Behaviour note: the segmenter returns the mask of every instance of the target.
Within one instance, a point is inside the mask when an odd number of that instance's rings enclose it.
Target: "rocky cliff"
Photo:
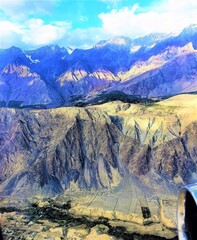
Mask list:
[[[117,189],[124,188],[125,182],[134,186],[140,190],[146,189],[146,194],[174,194],[179,186],[196,180],[196,172],[197,150],[196,142],[197,138],[197,99],[196,95],[180,95],[156,104],[141,105],[116,102],[82,108],[71,107],[46,110],[26,110],[0,109],[0,118],[1,138],[0,145],[0,181],[1,195],[29,196],[42,195],[56,195],[67,189]]]

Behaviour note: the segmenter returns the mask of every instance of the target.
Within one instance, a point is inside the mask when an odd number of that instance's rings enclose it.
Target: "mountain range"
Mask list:
[[[0,187],[1,211],[8,224],[2,231],[10,240],[9,227],[18,226],[21,231],[14,227],[13,236],[20,234],[21,239],[33,239],[32,230],[36,235],[35,239],[46,239],[46,229],[51,237],[51,223],[43,216],[49,213],[54,224],[62,228],[60,236],[68,236],[67,232],[75,221],[79,223],[82,230],[87,230],[83,223],[89,224],[89,219],[93,219],[103,228],[99,221],[104,221],[110,229],[111,220],[115,222],[117,234],[127,232],[122,239],[130,239],[128,232],[135,231],[137,224],[142,225],[139,231],[143,238],[153,230],[153,234],[165,237],[160,239],[174,239],[176,226],[175,218],[177,195],[183,185],[197,182],[197,33],[197,25],[191,25],[177,35],[156,33],[135,39],[120,36],[98,42],[95,46],[87,50],[66,48],[55,45],[45,46],[35,50],[25,50],[15,47],[0,50]],[[61,215],[65,221],[58,225],[54,217],[56,212],[61,201],[60,211],[69,215]],[[29,208],[30,218],[18,215],[17,210],[23,214],[24,205]],[[16,218],[25,225],[12,225]],[[10,216],[3,212],[11,210],[15,211]],[[36,227],[39,217],[43,226]],[[45,208],[47,202],[55,208]],[[166,228],[174,234],[166,235]],[[35,224],[32,220],[32,213],[35,213]],[[132,228],[131,223],[135,224],[134,231]],[[21,207],[16,210],[16,204]],[[57,220],[61,220],[57,214]]]
[[[34,50],[22,50],[16,47],[0,50],[0,105],[3,107],[30,107],[46,108],[87,104],[94,102],[104,94],[106,102],[109,94],[114,95],[125,94],[129,97],[148,99],[157,98],[161,98],[178,94],[197,91],[197,25],[191,25],[183,30],[179,35],[159,34],[151,34],[147,36],[135,39],[131,39],[127,37],[114,37],[108,40],[101,41],[91,48],[86,50],[76,49],[71,52],[66,48],[55,45],[47,46]]]

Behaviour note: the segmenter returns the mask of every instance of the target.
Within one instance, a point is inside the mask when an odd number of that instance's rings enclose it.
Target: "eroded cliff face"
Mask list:
[[[105,108],[115,121],[114,121],[124,135],[131,139],[135,140],[137,144],[129,144],[128,140],[124,146],[122,145],[120,157],[127,169],[146,185],[150,185],[155,191],[159,191],[160,186],[166,183],[169,189],[174,185],[177,190],[180,185],[196,181],[196,167],[197,153],[196,149],[197,131],[196,125],[197,127],[196,95],[180,95],[151,106],[135,105],[124,104],[119,106],[115,103],[105,104]],[[104,108],[99,106],[95,108]],[[117,119],[120,119],[119,123]]]
[[[59,193],[73,184],[78,188],[90,189],[109,188],[119,183],[123,175],[123,168],[119,158],[119,144],[121,135],[106,113],[98,111],[91,111],[84,109],[68,108],[60,109],[46,111],[29,111],[1,110],[1,130],[2,134],[1,143],[1,172],[0,174],[5,194],[26,192],[25,194],[41,193],[48,194]]]
[[[56,195],[69,188],[90,190],[95,189],[112,189],[123,186],[125,182],[133,184],[137,188],[145,189],[152,193],[173,193],[181,184],[195,181],[196,177],[197,145],[197,113],[196,109],[197,97],[193,95],[182,95],[151,106],[128,104],[117,102],[83,108],[63,108],[47,110],[22,110],[0,109],[0,130],[1,134],[0,149],[0,181],[1,195],[33,196],[38,194],[47,195]],[[185,104],[180,105],[183,100]]]

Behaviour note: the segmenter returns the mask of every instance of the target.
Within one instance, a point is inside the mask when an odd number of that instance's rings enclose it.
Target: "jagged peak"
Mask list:
[[[140,37],[133,39],[136,40],[144,38],[160,39],[162,39],[169,36],[169,34],[165,33],[153,32],[155,33],[152,33],[145,35],[141,37]]]
[[[142,37],[137,37],[139,38],[132,39],[132,44],[136,45],[145,46],[151,46],[158,43],[159,42],[168,38],[172,36],[172,34],[162,33],[151,33]]]
[[[19,47],[13,46],[11,47],[6,49],[3,51],[14,53],[23,53],[23,52]]]
[[[22,50],[20,48],[15,46],[11,46],[11,47],[7,49],[14,50]]]
[[[51,45],[46,46],[48,49],[54,52],[58,52],[56,51],[60,52],[58,51],[63,52],[67,52],[67,49],[64,47],[60,47],[60,46],[56,44],[56,45],[51,44]]]
[[[119,36],[115,36],[117,37],[113,37],[107,40],[102,40],[97,43],[94,47],[94,48],[98,48],[103,47],[107,45],[111,45],[124,46],[130,47],[131,43],[131,39],[129,37]]]
[[[65,53],[68,53],[67,49],[64,47],[60,47],[59,45],[55,45],[51,44],[52,45],[47,45],[34,50],[25,51],[28,53],[41,52],[50,53],[48,52],[52,53],[59,52]]]
[[[182,32],[181,31],[180,35],[188,35],[189,34],[194,35],[192,34],[197,34],[197,24],[193,24],[189,25],[189,26],[184,28]]]
[[[21,49],[15,46],[12,46],[12,47],[5,49],[0,52],[1,56],[1,61],[2,65],[0,66],[5,66],[10,63],[12,64],[13,63],[21,65],[22,64],[29,64],[29,60]]]

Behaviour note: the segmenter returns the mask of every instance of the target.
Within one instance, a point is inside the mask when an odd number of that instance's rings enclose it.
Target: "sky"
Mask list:
[[[185,27],[191,24],[197,24],[197,0],[0,0],[0,48],[8,48],[12,46],[16,46],[25,49],[34,49],[45,45],[56,44],[66,47],[88,49],[101,40],[107,39],[116,36],[125,36],[135,38],[146,35],[153,32],[178,33]]]

